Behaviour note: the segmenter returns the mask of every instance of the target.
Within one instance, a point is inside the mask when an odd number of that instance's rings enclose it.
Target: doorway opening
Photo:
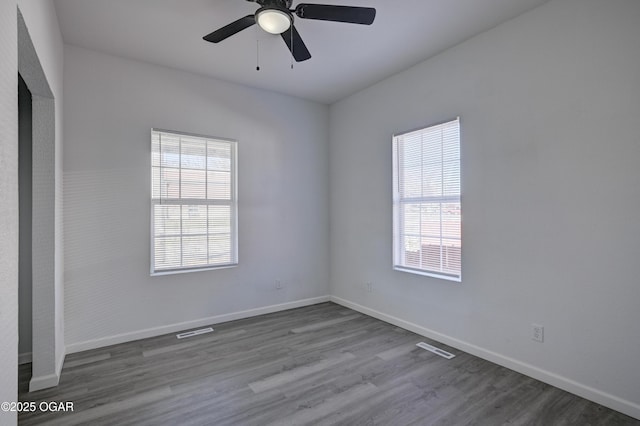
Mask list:
[[[33,194],[32,187],[33,164],[32,159],[32,95],[22,77],[18,74],[18,177],[19,199],[19,254],[18,323],[19,327],[18,358],[20,368],[26,368],[31,369],[32,351],[32,198]]]
[[[22,286],[20,281],[28,281],[29,271],[31,275],[31,310],[30,317],[31,338],[26,337],[29,320],[19,321],[19,349],[27,350],[29,339],[31,343],[31,372],[28,386],[31,391],[57,386],[64,361],[64,316],[62,244],[61,163],[60,152],[61,135],[60,128],[55,125],[60,114],[56,109],[56,101],[22,15],[18,7],[17,13],[18,29],[18,72],[24,84],[23,92],[25,103],[23,114],[30,115],[31,123],[23,116],[23,122],[17,124],[24,135],[30,135],[31,143],[23,143],[31,146],[31,153],[22,155],[23,163],[18,165],[19,175],[22,164],[28,167],[27,157],[31,159],[31,195],[27,195],[27,184],[21,185],[19,180],[19,199],[25,202],[19,212],[20,224],[31,228],[25,230],[25,235],[19,235],[19,269],[21,260],[32,263],[30,267],[24,265],[24,273],[19,278],[19,304],[21,290],[23,290],[23,307],[18,306],[20,316],[24,319],[27,315],[28,285]],[[25,241],[30,230],[30,254],[21,255],[21,251],[26,252],[29,242]],[[30,109],[27,95],[24,91],[25,87],[30,94]],[[22,149],[29,149],[19,143],[19,157]],[[31,202],[30,210],[27,202],[29,197]]]

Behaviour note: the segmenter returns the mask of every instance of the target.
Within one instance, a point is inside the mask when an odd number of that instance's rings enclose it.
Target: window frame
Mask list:
[[[238,161],[238,141],[233,139],[158,128],[152,128],[150,132],[151,156],[151,164],[150,169],[151,173],[150,216],[150,276],[157,276],[232,268],[237,266],[239,262],[238,253]],[[205,139],[209,141],[224,142],[229,144],[230,150],[230,200],[226,201],[214,199],[161,198],[154,198],[153,189],[154,182],[153,175],[153,136],[155,132],[173,135],[180,137]],[[203,205],[207,206],[214,205],[229,205],[231,210],[230,217],[231,262],[223,264],[175,268],[169,269],[155,269],[155,206],[160,204],[171,205]],[[180,162],[182,159],[182,153],[180,153]],[[185,202],[181,200],[187,200],[192,202]]]
[[[461,131],[460,116],[455,118],[392,135],[392,187],[392,217],[392,228],[393,232],[392,239],[392,266],[394,270],[446,280],[456,282],[462,282],[462,174]],[[460,191],[458,195],[442,195],[438,197],[421,195],[417,197],[401,197],[400,188],[400,174],[401,170],[398,146],[399,142],[398,138],[415,132],[426,131],[432,128],[446,125],[454,122],[458,125],[458,158]],[[446,272],[408,266],[403,265],[401,252],[404,245],[401,229],[405,229],[402,219],[401,205],[408,202],[424,204],[433,203],[445,203],[449,202],[458,203],[460,207],[460,269],[459,274],[450,274]],[[442,229],[442,219],[440,219],[440,240],[443,236]],[[420,243],[420,250],[422,250],[422,243]],[[439,163],[443,166],[443,160]]]

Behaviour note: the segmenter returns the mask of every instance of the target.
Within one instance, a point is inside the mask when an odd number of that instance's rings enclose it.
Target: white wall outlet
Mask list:
[[[539,342],[543,342],[544,340],[544,328],[542,325],[536,324],[532,324],[532,340]]]
[[[275,283],[275,288],[278,290],[280,290],[284,288],[284,287],[283,283],[279,280],[276,280]]]
[[[372,282],[367,282],[366,281],[365,286],[367,292],[372,292],[373,290],[373,286]]]

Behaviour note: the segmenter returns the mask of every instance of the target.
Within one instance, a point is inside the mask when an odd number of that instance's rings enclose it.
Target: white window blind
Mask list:
[[[152,150],[151,270],[151,274],[188,271],[237,265],[237,208],[236,175],[236,142],[222,139],[197,136],[153,129],[151,134]]]
[[[402,134],[393,136],[393,219],[394,269],[461,281],[461,214],[460,133],[459,118],[449,122]]]

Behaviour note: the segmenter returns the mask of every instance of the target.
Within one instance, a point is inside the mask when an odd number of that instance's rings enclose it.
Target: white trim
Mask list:
[[[457,276],[441,274],[436,272],[431,272],[427,270],[416,269],[402,266],[398,265],[394,265],[393,269],[397,271],[410,273],[440,279],[456,282],[462,282],[461,275]]]
[[[156,276],[171,275],[187,273],[196,272],[209,271],[213,270],[234,268],[238,266],[238,262],[233,264],[231,264],[216,266],[205,267],[199,268],[192,268],[188,269],[186,268],[178,269],[160,270],[155,272],[151,272],[149,276]]]
[[[49,388],[55,387],[58,385],[60,377],[59,374],[50,374],[44,376],[36,377],[32,377],[29,384],[29,392],[32,392]]]
[[[32,362],[32,352],[28,352],[26,353],[22,353],[18,355],[18,365],[20,365],[27,364]]]
[[[330,301],[330,295],[317,297],[289,302],[220,315],[189,321],[145,329],[96,339],[73,343],[66,346],[66,352],[69,354],[142,339],[181,331],[203,326],[212,325],[230,321],[252,317],[326,302]]]
[[[450,123],[450,122],[455,121],[460,121],[460,116],[455,117],[457,118],[450,119],[419,127],[397,133],[392,134],[392,137],[396,137],[403,136],[408,134],[417,132],[427,128],[435,127]]]
[[[57,386],[59,382],[66,354],[66,351],[63,351],[62,355],[55,369],[55,373],[38,377],[34,376],[31,379],[29,383],[29,392],[32,392]]]
[[[575,381],[568,378],[545,370],[458,339],[446,335],[404,320],[335,296],[330,296],[331,301],[354,310],[426,337],[502,366],[597,403],[640,420],[640,405]]]
[[[227,138],[214,136],[210,136],[202,134],[170,130],[153,127],[151,130],[152,131],[164,133],[169,133],[178,136],[188,136],[205,139],[210,140],[217,140],[225,142],[237,142],[236,139]]]

